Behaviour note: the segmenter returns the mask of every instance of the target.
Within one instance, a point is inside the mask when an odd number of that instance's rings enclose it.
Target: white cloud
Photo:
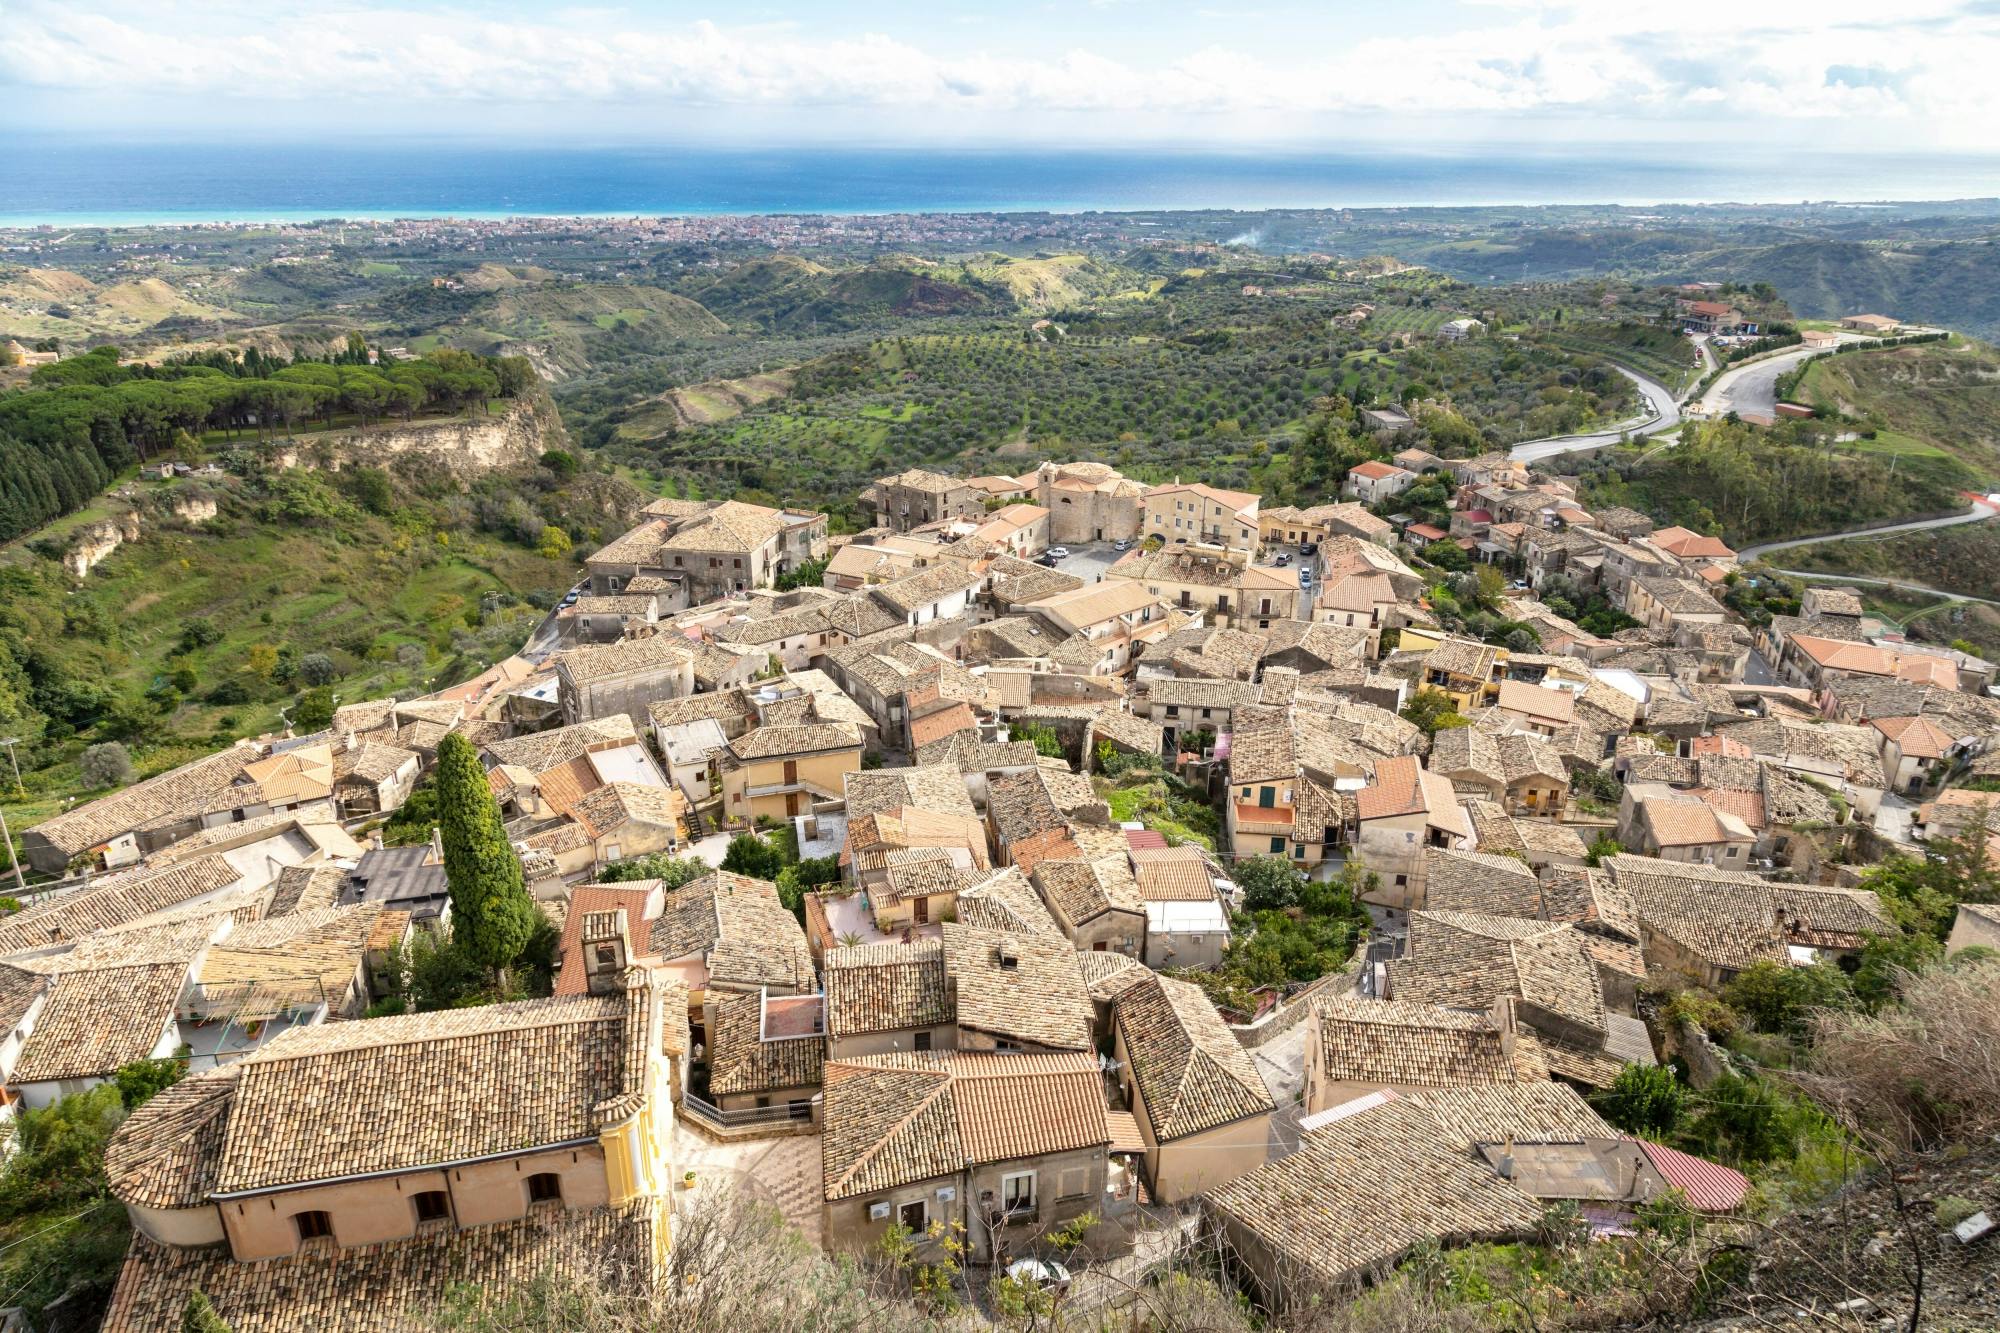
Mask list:
[[[509,103],[673,106],[813,114],[819,108],[896,113],[909,125],[937,117],[1061,113],[1121,119],[1378,115],[1516,116],[1557,114],[1672,122],[1732,115],[1758,120],[1919,119],[1922,145],[1985,143],[2000,127],[2000,20],[1953,0],[1908,0],[1889,22],[1874,0],[1709,0],[1635,6],[1628,0],[1483,0],[1458,30],[1308,42],[1291,52],[1191,44],[1184,54],[1148,63],[1062,43],[949,55],[907,38],[863,31],[834,40],[814,40],[791,25],[666,24],[612,9],[573,9],[524,22],[395,7],[316,10],[270,6],[123,5],[80,14],[71,6],[28,0],[0,27],[0,81],[29,89],[161,99],[244,98],[267,102]]]

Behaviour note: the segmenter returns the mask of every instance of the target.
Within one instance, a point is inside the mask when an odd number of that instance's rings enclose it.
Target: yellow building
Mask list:
[[[847,774],[861,771],[863,745],[858,730],[848,723],[814,723],[810,724],[758,727],[730,742],[719,761],[723,802],[722,818],[730,825],[754,824],[763,819],[783,820],[808,812],[814,800],[834,800],[842,797]]]
[[[673,1088],[688,1047],[685,992],[659,974],[624,966],[612,950],[583,995],[316,1026],[287,1033],[240,1062],[196,1075],[155,1097],[123,1123],[105,1153],[109,1188],[128,1208],[135,1236],[102,1327],[120,1333],[175,1327],[190,1290],[202,1290],[234,1328],[351,1328],[357,1291],[384,1325],[417,1320],[436,1298],[439,1271],[476,1284],[524,1271],[588,1271],[614,1255],[628,1264],[635,1291],[651,1286],[671,1241],[664,1205],[675,1180]]]

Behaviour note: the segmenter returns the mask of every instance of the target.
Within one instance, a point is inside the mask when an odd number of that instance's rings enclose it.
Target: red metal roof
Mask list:
[[[1147,829],[1129,829],[1123,831],[1130,850],[1163,849],[1168,846],[1165,836],[1158,831]]]
[[[1733,1169],[1642,1139],[1634,1139],[1655,1168],[1668,1183],[1682,1191],[1690,1207],[1698,1212],[1717,1213],[1732,1211],[1741,1205],[1748,1189],[1747,1177]]]

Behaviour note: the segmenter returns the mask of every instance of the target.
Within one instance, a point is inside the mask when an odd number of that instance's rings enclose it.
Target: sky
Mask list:
[[[865,4],[828,0],[568,7],[503,0],[458,5],[406,0],[0,0],[0,99],[12,132],[68,133],[92,138],[309,141],[344,135],[593,143],[940,145],[1365,148],[1373,144],[1726,144],[1923,154],[1989,151],[2000,131],[2000,0],[1570,0],[1243,1],[1241,8],[1208,0],[910,0]]]

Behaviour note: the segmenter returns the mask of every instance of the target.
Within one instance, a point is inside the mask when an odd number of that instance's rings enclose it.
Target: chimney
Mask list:
[[[437,864],[443,864],[443,856],[441,834],[441,828],[435,824],[431,830],[430,843],[432,856]]]
[[[587,992],[597,995],[612,994],[623,990],[622,977],[629,963],[631,951],[627,915],[623,908],[584,913],[579,939],[583,954]]]
[[[1498,1032],[1503,1057],[1511,1067],[1515,1058],[1517,1035],[1517,1026],[1513,995],[1502,995],[1489,1016]]]
[[[1512,1180],[1516,1173],[1516,1163],[1514,1155],[1514,1140],[1511,1132],[1506,1138],[1502,1154],[1497,1167],[1498,1174],[1504,1179]]]

